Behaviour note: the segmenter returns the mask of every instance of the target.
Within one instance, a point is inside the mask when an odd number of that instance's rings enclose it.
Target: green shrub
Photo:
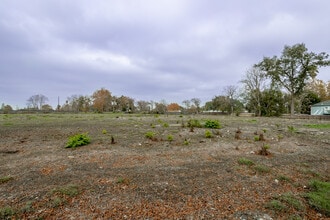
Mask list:
[[[312,180],[314,181],[311,181],[309,185],[310,185],[311,191],[305,195],[310,205],[317,210],[323,213],[327,216],[330,216],[330,182],[324,182],[316,180]]]
[[[217,129],[221,128],[220,122],[217,120],[209,120],[211,119],[207,120],[206,121],[204,125],[204,127],[213,129]]]
[[[206,130],[205,133],[205,137],[208,138],[212,138],[212,132],[208,130]]]
[[[169,126],[169,124],[165,122],[164,124],[163,122],[163,127],[166,128],[170,127]]]
[[[107,134],[107,130],[105,129],[103,129],[102,132],[102,134]]]
[[[84,134],[79,134],[69,137],[69,139],[67,143],[66,148],[73,148],[89,144],[91,140],[89,136],[88,137],[87,133],[82,133]]]
[[[152,131],[148,131],[145,135],[146,138],[150,139],[154,139],[154,138],[156,134],[153,132]]]
[[[195,119],[190,119],[187,123],[188,127],[192,127],[191,128],[195,127],[199,128],[202,127],[202,126],[199,120]]]
[[[168,135],[167,138],[167,140],[171,142],[172,141],[174,140],[173,135]]]

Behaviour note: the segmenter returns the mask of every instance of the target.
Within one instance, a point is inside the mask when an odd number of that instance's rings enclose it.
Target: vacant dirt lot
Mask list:
[[[113,114],[32,114],[30,115],[0,115],[0,218],[41,219],[259,219],[326,219],[327,217],[310,206],[304,195],[309,189],[309,182],[314,179],[329,181],[330,132],[329,121],[298,120],[275,118],[259,118],[199,115],[195,116],[180,115],[165,116]],[[73,149],[65,148],[68,138],[73,135],[87,132],[91,139],[91,144]],[[221,123],[222,129],[193,128],[193,132],[187,125],[189,119],[196,119],[202,124],[208,119],[216,119]],[[271,155],[263,156],[258,154],[263,146]],[[146,132],[154,132],[152,140],[145,137]],[[207,139],[205,135],[206,130],[211,131],[212,137]],[[294,202],[284,199],[284,195],[288,195]],[[258,141],[260,134],[264,137],[265,141]],[[113,136],[115,143],[111,143]]]

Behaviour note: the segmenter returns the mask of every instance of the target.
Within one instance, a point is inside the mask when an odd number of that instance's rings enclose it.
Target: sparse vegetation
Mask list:
[[[12,219],[12,217],[16,214],[15,210],[11,207],[10,206],[6,206],[4,207],[0,207],[0,219],[4,219],[4,220],[8,219]]]
[[[13,177],[11,176],[2,176],[4,177],[0,177],[0,184],[6,183],[7,182],[13,180]]]
[[[192,218],[231,219],[240,218],[237,214],[249,210],[268,214],[273,219],[308,219],[318,213],[322,218],[326,218],[325,212],[312,206],[307,193],[314,192],[313,187],[307,184],[311,177],[324,181],[328,180],[326,154],[329,131],[325,129],[318,132],[303,126],[307,121],[290,119],[258,117],[256,124],[246,121],[253,118],[199,114],[193,115],[160,115],[156,118],[152,115],[118,114],[114,113],[92,114],[59,114],[33,114],[34,120],[27,120],[28,114],[12,114],[8,120],[0,114],[0,123],[7,121],[12,122],[15,127],[2,127],[0,153],[2,175],[0,179],[4,194],[0,199],[1,207],[10,206],[13,212],[7,219],[62,219],[64,213],[76,218],[83,218],[90,215],[90,210],[94,210],[93,215],[97,218],[120,219],[125,215],[140,218],[160,218],[181,219],[191,215]],[[80,150],[64,150],[60,148],[70,135],[86,132],[94,139],[89,146]],[[293,125],[303,133],[299,133],[278,141],[278,134],[287,135],[286,125]],[[204,122],[209,119],[218,119],[225,128],[221,129],[204,128]],[[196,119],[202,124],[202,128],[194,127],[194,133],[190,132],[187,123],[190,118]],[[267,157],[257,156],[262,146],[274,156]],[[268,139],[264,142],[254,142],[253,138],[261,133]],[[78,194],[69,188],[67,183],[71,183],[78,188]],[[109,196],[111,196],[112,211],[108,212]],[[215,138],[206,140],[206,131]],[[185,130],[180,127],[182,120],[187,124]],[[275,123],[280,124],[282,129],[276,130]],[[308,123],[317,124],[317,120],[308,120]],[[236,131],[240,140],[233,140]],[[145,136],[149,131],[151,135],[151,141]],[[217,210],[209,209],[211,202]],[[151,123],[156,124],[155,128],[150,128]],[[223,207],[224,198],[228,206]],[[115,140],[117,145],[109,145]],[[16,195],[14,199],[6,195]],[[224,195],[219,200],[217,195]],[[305,159],[312,154],[313,158]],[[201,213],[201,209],[209,211]],[[205,204],[205,198],[210,201]],[[164,128],[164,124],[171,125]]]
[[[310,205],[318,211],[324,213],[325,215],[330,216],[330,182],[323,182],[318,180],[314,180],[310,182],[309,186],[312,190],[304,195],[307,199]]]
[[[89,144],[91,142],[91,138],[89,137],[87,133],[81,133],[83,134],[79,134],[69,137],[69,139],[67,143],[66,148],[74,148],[85,145]]]
[[[56,189],[52,190],[52,194],[56,194],[65,195],[71,197],[73,197],[79,194],[79,190],[77,185],[69,184],[61,187],[55,188]]]

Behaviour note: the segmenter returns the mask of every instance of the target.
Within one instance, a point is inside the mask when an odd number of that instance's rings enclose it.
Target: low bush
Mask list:
[[[85,145],[89,144],[91,141],[90,137],[86,134],[88,133],[82,133],[84,134],[79,134],[69,137],[69,139],[67,143],[66,148],[74,148]]]
[[[212,138],[212,136],[213,136],[211,131],[210,130],[206,130],[205,133],[205,137],[208,138]]]
[[[188,127],[192,128],[197,127],[197,128],[201,128],[202,126],[199,120],[195,119],[190,119],[187,123]]]
[[[213,129],[217,129],[221,128],[220,122],[217,120],[209,120],[211,119],[207,120],[206,121],[204,125],[204,127]]]

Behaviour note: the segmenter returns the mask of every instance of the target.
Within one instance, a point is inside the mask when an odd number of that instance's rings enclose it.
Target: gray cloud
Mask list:
[[[67,97],[75,94],[90,95],[96,90],[102,87],[109,89],[114,95],[126,95],[137,99],[158,101],[164,99],[169,102],[178,102],[195,97],[206,101],[219,94],[225,86],[238,83],[245,71],[264,56],[279,55],[284,46],[304,42],[311,52],[330,52],[329,33],[330,19],[328,13],[330,2],[320,0],[312,1],[264,1],[256,0],[250,1],[236,0],[228,2],[208,0],[165,0],[155,1],[149,0],[45,1],[41,0],[25,1],[16,0],[8,1],[1,2],[0,15],[0,73],[1,77],[0,94],[0,101],[14,106],[25,107],[25,102],[31,95],[42,93],[50,99],[50,104],[55,106],[60,95],[62,104]],[[319,79],[330,80],[328,69],[324,68],[319,72]]]

